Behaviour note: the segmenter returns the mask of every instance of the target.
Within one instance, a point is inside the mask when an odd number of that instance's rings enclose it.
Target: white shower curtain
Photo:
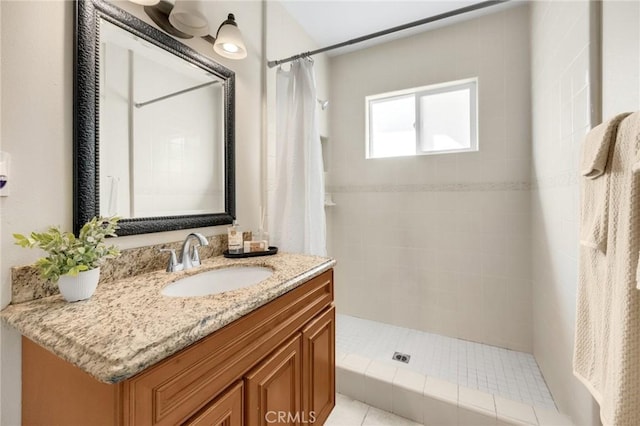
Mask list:
[[[318,122],[317,100],[313,62],[310,58],[293,61],[289,72],[280,68],[277,72],[276,95],[276,183],[268,217],[271,241],[283,251],[326,256],[326,228],[324,206],[324,182],[322,153]]]

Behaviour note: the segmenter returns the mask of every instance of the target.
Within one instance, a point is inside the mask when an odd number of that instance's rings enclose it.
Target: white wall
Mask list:
[[[577,277],[578,223],[579,189],[577,179],[577,169],[581,143],[592,123],[591,118],[591,91],[598,89],[591,86],[590,45],[596,37],[590,32],[590,2],[551,2],[532,2],[531,27],[532,104],[533,155],[532,176],[537,187],[532,193],[532,251],[534,354],[561,412],[571,415],[576,425],[593,425],[599,423],[595,402],[584,388],[572,374],[572,365]]]
[[[531,337],[529,200],[530,144],[528,5],[521,5],[482,17],[336,57],[331,59],[331,165],[329,179],[336,204],[329,213],[333,220],[332,253],[338,261],[336,269],[336,299],[339,312],[370,319],[530,352],[532,345]],[[476,76],[479,78],[479,152],[365,160],[365,96]]]
[[[2,125],[0,135],[3,149],[13,155],[12,196],[2,200],[0,261],[2,265],[0,280],[0,295],[1,307],[10,302],[9,266],[32,263],[40,254],[14,246],[11,233],[26,232],[55,224],[71,230],[72,223],[72,122],[74,2],[59,0],[55,1],[40,1],[0,2],[1,16],[0,35],[2,100],[1,105]],[[236,72],[236,154],[237,210],[239,221],[249,229],[256,228],[259,218],[259,198],[261,125],[260,74],[262,64],[261,43],[262,20],[260,2],[248,2],[221,1],[207,4],[207,17],[215,28],[226,17],[226,13],[234,12],[248,48],[248,57],[242,62],[213,57]],[[3,426],[20,424],[20,336],[11,329],[2,328],[0,355],[1,392],[0,399],[2,406],[0,422]],[[139,246],[183,239],[187,230],[121,238],[116,241],[122,248]],[[187,43],[205,54],[213,56],[209,43],[196,39]],[[140,6],[125,1],[117,4],[148,21]],[[226,231],[224,227],[199,230],[209,235]]]

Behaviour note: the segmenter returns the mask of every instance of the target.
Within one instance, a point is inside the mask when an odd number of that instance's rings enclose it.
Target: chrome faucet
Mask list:
[[[190,240],[193,238],[197,239],[199,246],[208,246],[208,241],[201,233],[190,233],[185,239],[182,246],[181,259],[179,263],[178,263],[175,249],[160,249],[161,252],[170,252],[169,262],[166,271],[169,272],[173,272],[187,270],[200,265],[201,264],[198,250],[197,249],[197,245],[191,246]]]

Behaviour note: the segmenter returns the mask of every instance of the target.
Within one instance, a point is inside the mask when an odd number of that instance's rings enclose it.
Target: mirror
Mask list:
[[[227,224],[235,218],[234,145],[234,73],[128,13],[102,0],[77,2],[76,37],[76,80],[74,106],[74,232],[78,232],[82,225],[93,217],[117,215],[122,217],[118,236]]]

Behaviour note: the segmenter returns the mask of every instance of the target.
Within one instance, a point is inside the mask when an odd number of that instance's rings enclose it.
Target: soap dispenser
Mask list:
[[[243,237],[242,232],[238,223],[234,220],[232,226],[228,227],[228,252],[231,254],[243,254]]]

